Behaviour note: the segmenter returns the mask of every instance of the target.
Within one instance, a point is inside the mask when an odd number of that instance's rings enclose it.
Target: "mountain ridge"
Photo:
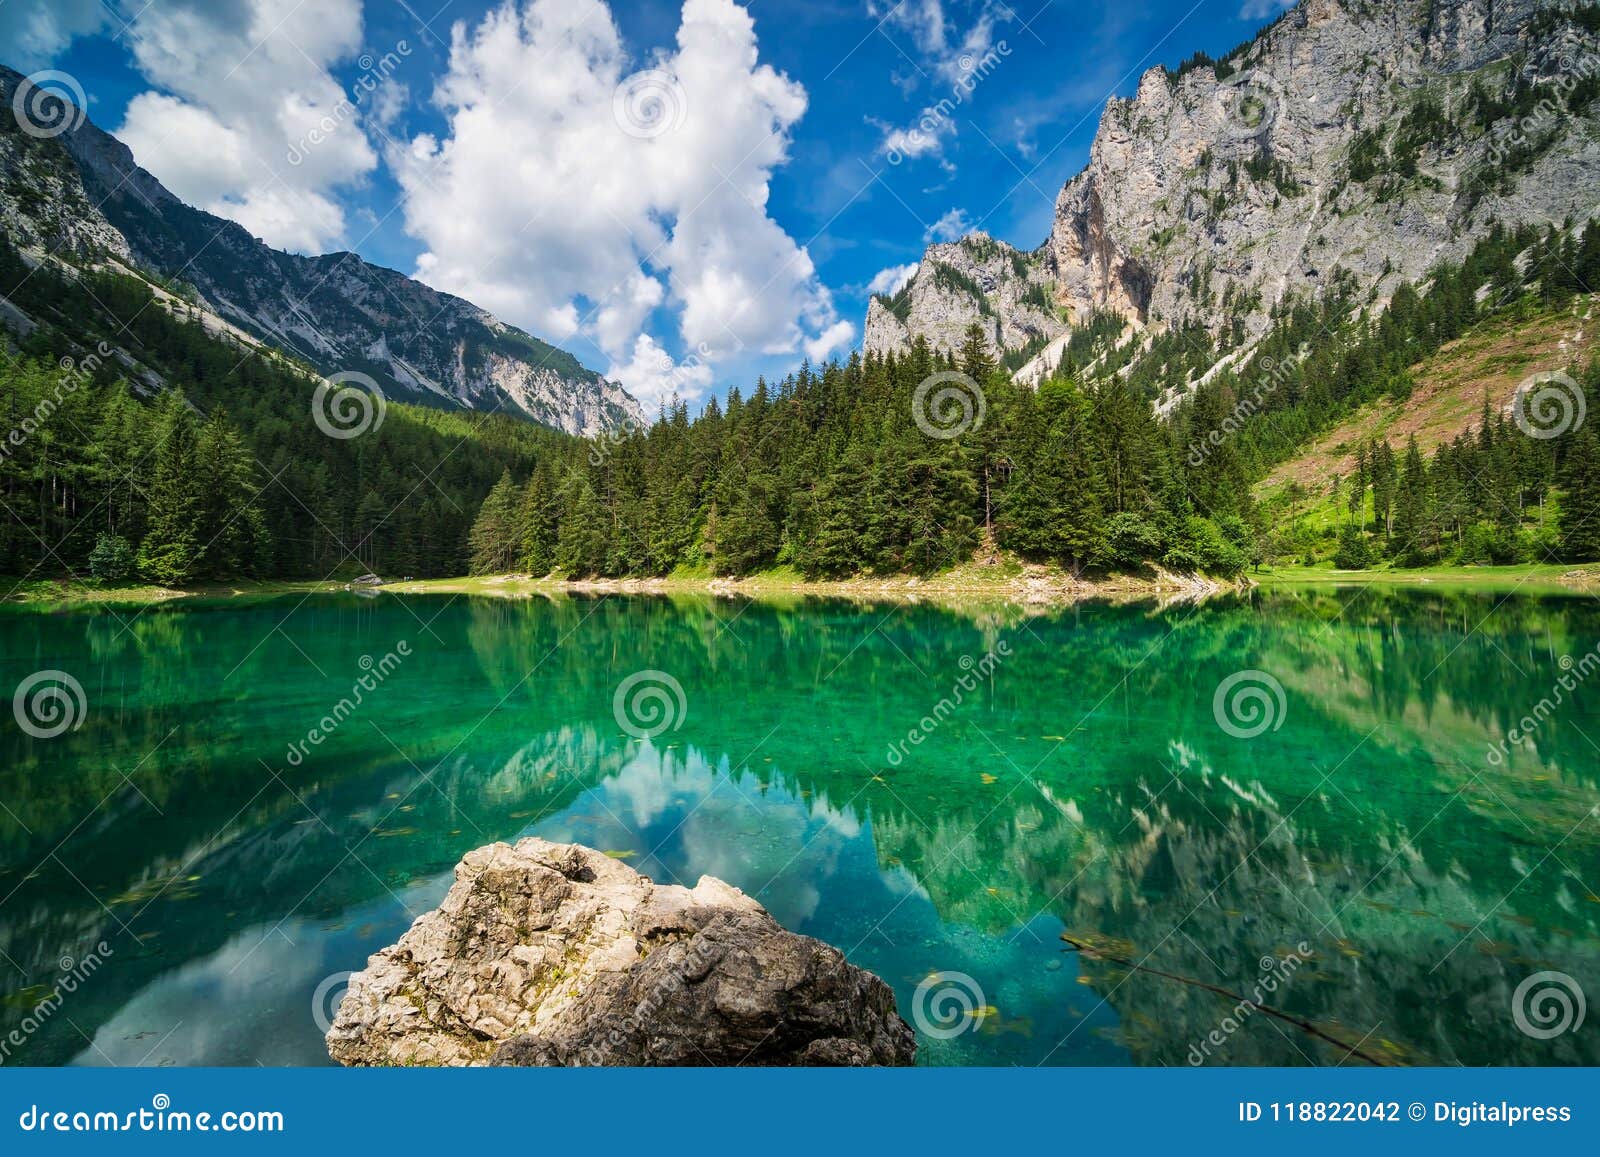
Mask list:
[[[1459,259],[1493,225],[1547,224],[1592,216],[1600,196],[1600,135],[1588,105],[1600,91],[1600,23],[1594,11],[1555,0],[1305,0],[1218,62],[1200,55],[1174,70],[1156,66],[1143,74],[1134,97],[1108,99],[1086,167],[1060,190],[1050,235],[1036,250],[1024,251],[980,233],[928,248],[916,274],[895,298],[872,298],[864,327],[866,353],[903,353],[920,336],[940,352],[957,350],[968,325],[977,321],[994,349],[1024,362],[1048,353],[1022,377],[1034,382],[1058,366],[1065,339],[1100,313],[1116,313],[1138,331],[1200,325],[1227,350],[1247,348],[1270,328],[1273,309],[1349,273],[1379,309],[1399,284],[1422,281],[1435,263]]]
[[[643,408],[621,386],[581,364],[573,355],[500,320],[479,306],[346,252],[304,256],[273,249],[236,223],[188,205],[137,164],[132,151],[80,113],[69,127],[48,137],[29,133],[11,116],[0,127],[0,230],[37,258],[58,253],[86,262],[110,261],[173,290],[240,334],[305,361],[322,374],[365,374],[395,399],[470,411],[506,411],[575,435],[603,434],[643,422]],[[23,77],[0,64],[0,101],[10,107]]]

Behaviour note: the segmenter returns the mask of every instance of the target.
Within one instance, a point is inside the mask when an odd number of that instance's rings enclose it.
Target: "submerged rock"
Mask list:
[[[326,1040],[331,1057],[345,1065],[906,1065],[915,1059],[914,1033],[896,1012],[893,992],[881,979],[848,963],[835,948],[784,930],[758,902],[719,880],[703,876],[693,889],[657,884],[616,860],[589,848],[525,838],[514,847],[500,842],[471,852],[457,865],[455,883],[439,908],[420,917],[396,944],[370,957],[367,969],[353,975]]]

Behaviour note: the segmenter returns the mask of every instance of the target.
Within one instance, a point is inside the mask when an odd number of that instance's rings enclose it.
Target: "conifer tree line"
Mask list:
[[[1260,401],[1259,411],[1214,454],[1230,461],[1229,476],[1256,481],[1361,405],[1385,398],[1403,402],[1413,391],[1415,365],[1486,319],[1532,317],[1569,304],[1575,294],[1600,292],[1600,222],[1580,227],[1492,227],[1462,262],[1438,266],[1420,286],[1403,283],[1394,288],[1387,308],[1373,317],[1370,308],[1377,290],[1360,288],[1347,271],[1337,271],[1319,298],[1292,300],[1273,309],[1273,326],[1238,372],[1219,373],[1195,390],[1175,412],[1174,421],[1188,429],[1184,439],[1199,444],[1224,423],[1242,396],[1254,394],[1256,385],[1270,376],[1276,384]],[[1160,359],[1145,359],[1131,369],[1130,380],[1154,398],[1160,390],[1182,384]],[[1193,355],[1197,340],[1191,337],[1189,362],[1179,368],[1186,374],[1216,363]],[[1291,374],[1279,375],[1263,367],[1293,365]],[[1172,330],[1193,335],[1182,319]],[[1227,352],[1221,343],[1208,356]]]
[[[314,426],[311,405],[316,379],[306,369],[207,333],[195,319],[153,304],[149,286],[133,277],[86,271],[71,279],[47,267],[31,269],[12,248],[0,243],[0,294],[19,303],[41,326],[8,350],[0,344],[0,575],[138,580],[174,584],[241,577],[318,579],[375,570],[391,575],[441,576],[465,573],[470,521],[503,470],[529,471],[534,461],[577,440],[506,415],[470,415],[389,403],[382,426],[349,441],[326,437]],[[96,351],[119,348],[133,352],[137,365]]]
[[[1465,261],[1436,269],[1424,286],[1400,285],[1387,310],[1370,320],[1357,308],[1365,299],[1346,276],[1320,298],[1282,306],[1255,354],[1236,372],[1216,374],[1163,421],[1152,415],[1151,400],[1215,363],[1238,338],[1234,325],[1215,338],[1181,318],[1126,373],[1083,379],[1079,369],[1098,355],[1085,347],[1036,391],[1010,382],[972,326],[960,351],[943,357],[920,341],[904,356],[860,357],[731,394],[693,419],[677,404],[654,426],[586,458],[545,461],[527,478],[509,472],[496,484],[471,532],[473,572],[618,576],[667,574],[679,569],[735,575],[786,565],[811,578],[931,572],[971,560],[975,551],[997,548],[1078,571],[1138,568],[1149,563],[1225,575],[1288,553],[1294,545],[1251,497],[1252,483],[1363,402],[1409,395],[1413,365],[1488,316],[1547,310],[1600,283],[1600,229],[1492,230]],[[1495,464],[1484,481],[1482,462],[1451,450],[1446,472],[1463,480],[1444,497],[1495,487],[1521,512],[1582,472],[1561,469],[1568,443],[1530,440],[1500,419],[1491,435],[1494,463],[1510,462],[1525,486],[1509,493]],[[930,438],[914,421],[916,387],[935,374],[963,372],[979,385],[986,407],[982,422],[956,439]],[[1521,531],[1474,529],[1460,510],[1446,519],[1461,557],[1524,558],[1537,549],[1534,537]],[[1426,533],[1436,515],[1432,508],[1414,513],[1420,546],[1399,552],[1407,564],[1443,557],[1444,536]],[[1229,421],[1268,367],[1274,384],[1240,431]],[[1568,557],[1597,558],[1564,514],[1562,539],[1543,545]],[[1121,327],[1101,327],[1102,352],[1117,343]]]
[[[1385,437],[1358,446],[1355,467],[1348,479],[1333,478],[1332,490],[1342,500],[1344,516],[1333,564],[1340,569],[1363,569],[1386,557],[1405,567],[1441,562],[1477,565],[1559,560],[1586,561],[1600,558],[1600,451],[1594,427],[1586,422],[1551,438],[1529,436],[1504,410],[1493,410],[1486,398],[1477,426],[1438,447],[1430,459],[1423,455],[1413,433],[1399,454]],[[1572,379],[1588,397],[1600,389],[1600,361]],[[1545,516],[1556,491],[1561,495],[1554,519]]]
[[[1150,402],[1238,346],[1239,326],[1213,334],[1179,317],[1136,359],[1111,318],[1087,329],[1058,374],[1036,389],[1014,385],[974,326],[957,352],[942,356],[920,341],[901,356],[850,358],[710,402],[696,418],[677,403],[646,429],[586,442],[512,418],[390,404],[383,427],[347,442],[322,436],[309,421],[312,378],[303,367],[209,333],[181,308],[156,307],[143,281],[98,271],[67,278],[0,246],[0,290],[44,324],[0,358],[0,440],[46,406],[49,416],[18,442],[0,441],[0,574],[82,574],[175,583],[241,576],[318,578],[370,569],[392,576],[516,572],[581,576],[740,574],[786,566],[807,577],[931,573],[1003,551],[1081,572],[1163,566],[1228,575],[1295,550],[1276,515],[1251,498],[1252,483],[1365,401],[1408,396],[1416,362],[1490,316],[1547,311],[1600,283],[1600,229],[1493,230],[1460,265],[1438,268],[1422,286],[1400,286],[1375,319],[1349,277],[1337,277],[1319,298],[1280,305],[1264,340],[1240,367],[1213,375],[1163,419]],[[1342,484],[1361,548],[1395,561],[1600,557],[1590,512],[1600,502],[1586,430],[1540,442],[1487,412],[1478,430],[1417,465],[1408,447],[1363,447],[1366,466]],[[918,387],[937,374],[963,374],[975,384],[974,413],[951,438],[918,424]],[[136,353],[137,365],[107,357],[63,393],[61,361],[109,340]],[[1233,420],[1245,396],[1261,395],[1243,424]]]
[[[684,404],[675,405],[652,427],[581,459],[540,463],[526,480],[507,473],[493,489],[471,533],[474,571],[662,576],[680,568],[731,576],[786,565],[809,577],[830,578],[865,573],[928,574],[966,562],[984,546],[1082,571],[1150,562],[1230,574],[1249,564],[1251,536],[1240,492],[1208,508],[1193,502],[1174,431],[1120,380],[1086,387],[1061,379],[1036,390],[1015,385],[997,366],[976,325],[955,355],[939,356],[920,340],[903,357],[854,357],[816,371],[807,365],[774,387],[760,380],[748,396],[736,388],[692,421]],[[940,374],[959,373],[982,388],[981,404],[971,397],[969,428],[954,438],[930,433],[918,423],[917,386]]]
[[[1486,320],[1516,321],[1570,311],[1575,295],[1600,291],[1600,224],[1579,227],[1492,229],[1460,264],[1438,266],[1421,286],[1399,285],[1386,310],[1374,318],[1360,314],[1366,296],[1347,278],[1339,277],[1320,300],[1295,302],[1276,311],[1274,327],[1238,375],[1223,374],[1199,388],[1176,411],[1173,420],[1201,444],[1247,394],[1259,408],[1235,436],[1222,440],[1198,485],[1248,486],[1365,404],[1383,400],[1402,403],[1412,394],[1416,364]],[[1342,568],[1362,568],[1384,560],[1404,566],[1600,559],[1600,536],[1589,528],[1598,480],[1590,467],[1593,417],[1553,437],[1535,437],[1485,399],[1478,423],[1427,459],[1408,441],[1397,446],[1381,439],[1358,447],[1353,477],[1329,476],[1327,486],[1343,513],[1332,561]],[[1275,521],[1280,511],[1259,512],[1268,556],[1312,555],[1304,536]],[[1570,375],[1576,386],[1575,409],[1598,395],[1600,369],[1593,366],[1547,366]],[[1266,391],[1251,390],[1268,358],[1296,368]]]

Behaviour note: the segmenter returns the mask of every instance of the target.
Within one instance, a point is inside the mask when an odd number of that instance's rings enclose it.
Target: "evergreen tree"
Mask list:
[[[1338,570],[1361,570],[1369,568],[1372,563],[1372,557],[1365,532],[1358,522],[1347,522],[1341,530],[1338,548],[1334,556],[1333,563]]]
[[[1558,519],[1562,554],[1570,561],[1591,561],[1600,559],[1600,450],[1593,424],[1587,422],[1571,440],[1562,471],[1562,483],[1565,491]]]
[[[1386,537],[1391,533],[1391,518],[1398,480],[1394,452],[1385,438],[1374,444],[1369,455],[1369,467],[1372,477],[1373,506],[1374,510],[1374,530]]]
[[[202,546],[197,570],[209,578],[222,578],[258,573],[259,565],[268,553],[265,522],[257,501],[256,464],[242,438],[219,408],[197,433],[196,450],[199,507],[197,527]]]
[[[559,521],[559,508],[553,480],[549,468],[541,462],[522,491],[515,515],[515,532],[520,555],[517,565],[523,572],[536,577],[548,574],[556,565],[556,538]]]
[[[989,351],[989,342],[982,325],[975,321],[967,326],[957,358],[960,371],[972,379],[980,388],[985,387],[997,368],[997,363]]]
[[[1431,548],[1430,515],[1427,469],[1414,435],[1409,438],[1397,486],[1393,526],[1394,550],[1397,558],[1414,566],[1426,558]]]
[[[186,399],[177,390],[167,394],[160,408],[158,449],[148,501],[147,530],[138,554],[138,570],[150,581],[167,586],[181,585],[193,579],[199,567],[203,548],[203,496],[200,491],[199,446],[195,419]]]
[[[488,494],[470,532],[469,540],[472,552],[472,573],[477,574],[505,574],[515,570],[522,555],[522,527],[518,516],[522,499],[508,469]]]

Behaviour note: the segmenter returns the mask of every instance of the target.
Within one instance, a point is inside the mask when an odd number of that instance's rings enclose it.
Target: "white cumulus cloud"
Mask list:
[[[957,20],[950,17],[942,0],[868,0],[868,15],[883,24],[907,32],[917,52],[939,77],[949,82],[959,81],[972,69],[974,61],[982,58],[995,44],[995,25],[1012,21],[1016,15],[1008,5],[990,0],[980,0],[970,23],[963,30]],[[1246,0],[1257,4],[1262,0]]]
[[[782,354],[839,344],[842,324],[808,254],[767,213],[771,174],[788,160],[789,132],[808,104],[804,88],[760,61],[752,16],[731,0],[686,0],[674,46],[642,59],[630,58],[603,0],[511,0],[476,23],[454,25],[448,69],[433,96],[449,125],[442,137],[419,136],[388,159],[406,194],[405,228],[425,245],[417,276],[557,340],[578,331],[593,339],[612,362],[609,372],[645,398],[659,395],[671,360],[650,332],[652,320],[669,313],[684,347],[710,362],[737,354]],[[686,399],[711,380],[709,364],[670,381]]]
[[[945,242],[957,240],[972,230],[972,223],[964,209],[952,208],[925,230],[924,239],[928,241]]]
[[[815,364],[826,361],[832,353],[848,349],[853,341],[855,334],[855,328],[852,323],[844,320],[838,320],[814,338],[807,340],[804,344],[804,351],[808,359]]]
[[[117,136],[132,149],[137,160],[182,199],[237,222],[272,245],[304,252],[322,252],[344,240],[345,219],[336,190],[363,180],[379,161],[362,130],[360,112],[328,69],[356,55],[362,43],[361,0],[324,0],[312,5],[290,0],[174,0],[141,8],[124,34],[139,71],[154,88],[131,99]]]
[[[712,382],[712,366],[696,352],[678,362],[648,334],[638,333],[627,360],[613,362],[610,375],[641,402],[647,415],[653,417],[662,405],[677,399],[687,401],[698,397]]]
[[[917,53],[927,67],[916,71],[933,82],[933,102],[923,107],[911,123],[902,127],[867,118],[884,133],[877,151],[894,163],[927,155],[937,156],[947,173],[954,165],[943,159],[945,140],[957,133],[956,118],[982,82],[1009,52],[1004,42],[996,40],[996,25],[1014,20],[1013,10],[992,0],[981,0],[964,31],[947,15],[942,0],[901,0],[891,5],[889,0],[869,0],[868,13],[884,24],[907,32]],[[916,87],[914,75],[905,89],[908,93]]]
[[[1298,0],[1245,0],[1240,10],[1239,17],[1243,20],[1261,20],[1273,18],[1294,5]]]
[[[876,274],[867,285],[867,293],[872,294],[881,294],[892,296],[905,286],[917,272],[920,263],[913,262],[908,264],[887,267]]]
[[[8,0],[0,4],[0,45],[4,46],[4,63],[24,71],[48,64],[77,37],[95,34],[112,27],[110,10],[99,0]]]

